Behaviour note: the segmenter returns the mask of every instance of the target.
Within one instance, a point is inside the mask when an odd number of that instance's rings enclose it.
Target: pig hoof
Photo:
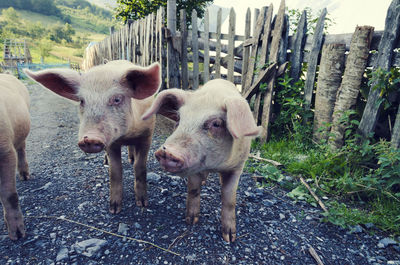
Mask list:
[[[236,239],[236,232],[231,230],[230,228],[227,232],[227,230],[223,229],[222,235],[224,240],[227,242],[234,242]]]
[[[199,219],[199,217],[194,215],[189,215],[191,216],[187,216],[186,219],[186,223],[190,225],[194,225],[194,224],[198,223]]]
[[[9,231],[9,238],[14,241],[25,237],[25,229],[23,223],[22,225],[18,225],[20,226],[18,227],[13,231]]]
[[[136,205],[140,207],[147,207],[148,205],[148,200],[144,198],[136,198]]]
[[[28,172],[24,172],[20,173],[20,179],[25,181],[30,179],[34,179],[33,178]]]
[[[120,203],[114,202],[110,202],[110,213],[115,214],[117,214],[121,212],[122,207]]]

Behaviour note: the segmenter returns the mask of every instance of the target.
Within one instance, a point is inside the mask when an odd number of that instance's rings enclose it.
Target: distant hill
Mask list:
[[[114,9],[117,5],[116,0],[86,0],[89,2],[96,5],[108,10],[110,10]]]

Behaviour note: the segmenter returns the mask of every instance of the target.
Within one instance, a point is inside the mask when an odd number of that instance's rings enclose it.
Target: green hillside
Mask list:
[[[57,9],[57,16],[50,16],[45,14],[36,6],[35,11],[8,7],[4,0],[0,0],[0,63],[3,59],[3,43],[4,39],[8,39],[27,40],[34,63],[39,63],[43,56],[45,63],[59,63],[70,61],[80,63],[83,61],[84,50],[90,42],[103,40],[107,35],[111,26],[118,26],[118,22],[114,21],[110,11],[91,4],[84,0],[45,0],[52,2]],[[38,1],[36,0],[24,0],[27,1]],[[37,12],[38,9],[42,13]]]

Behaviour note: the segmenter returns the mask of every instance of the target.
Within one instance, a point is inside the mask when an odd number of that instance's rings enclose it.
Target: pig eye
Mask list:
[[[115,96],[111,97],[109,104],[111,106],[116,106],[120,105],[123,101],[124,100],[124,96],[122,95],[113,95]]]
[[[222,120],[221,120],[217,119],[219,120],[214,120],[211,125],[213,126],[211,127],[218,128],[222,127]]]
[[[224,121],[222,119],[218,118],[210,120],[209,120],[204,123],[203,128],[206,130],[214,129],[219,129],[224,127]]]
[[[85,103],[86,102],[82,99],[80,99],[80,107],[84,107]]]

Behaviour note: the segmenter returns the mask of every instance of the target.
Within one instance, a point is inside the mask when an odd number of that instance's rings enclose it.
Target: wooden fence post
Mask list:
[[[374,65],[374,70],[381,68],[384,70],[390,70],[393,55],[393,51],[400,34],[400,0],[393,0],[388,9],[385,24],[385,28],[379,44],[378,53],[378,57]],[[358,128],[365,138],[369,133],[374,131],[379,112],[380,105],[378,101],[380,97],[381,90],[371,90],[377,83],[372,83],[366,106]],[[400,127],[400,121],[397,117],[394,128]],[[392,144],[393,142],[393,135],[392,137]],[[400,140],[396,139],[395,142]]]
[[[168,88],[178,88],[182,86],[180,86],[179,71],[179,55],[174,47],[173,43],[173,39],[176,35],[176,0],[168,0],[167,5],[167,26],[169,33],[167,44],[167,70]]]
[[[290,77],[292,78],[291,83],[292,84],[293,84],[299,80],[304,56],[304,52],[303,52],[306,40],[307,26],[307,14],[306,10],[304,10],[299,21],[295,36],[294,37],[294,44],[292,52],[291,62]]]
[[[184,90],[188,89],[189,84],[188,69],[188,61],[187,54],[188,56],[187,48],[187,44],[188,34],[186,22],[186,10],[182,9],[180,11],[180,15],[181,23],[180,21],[181,35],[181,40],[182,38],[181,45],[181,69],[182,85],[182,89]]]
[[[217,78],[221,78],[220,66],[221,54],[221,32],[222,16],[222,12],[221,7],[218,11],[217,16],[217,42],[216,49],[215,68],[215,77]]]
[[[204,67],[204,73],[203,82],[206,83],[210,78],[210,62],[209,49],[210,51],[209,44],[209,10],[207,9],[205,14],[204,21],[204,34],[203,38],[204,44],[204,59],[203,63]]]
[[[192,44],[193,64],[193,80],[192,78],[193,84],[192,89],[194,90],[198,88],[199,86],[199,59],[198,36],[197,15],[197,11],[194,9],[192,12]]]
[[[279,48],[282,35],[283,31],[285,16],[285,0],[282,0],[276,17],[272,38],[270,53],[269,58],[269,63],[277,63],[279,56]],[[261,121],[261,125],[263,128],[260,138],[260,142],[266,142],[269,136],[269,130],[270,122],[272,107],[272,102],[274,90],[275,74],[268,83],[267,89],[264,96],[263,108]]]
[[[345,70],[342,82],[338,91],[333,115],[331,133],[335,134],[332,144],[334,148],[340,148],[343,144],[343,139],[345,127],[345,124],[339,122],[345,111],[351,109],[356,104],[357,98],[367,63],[371,41],[373,36],[374,28],[369,26],[363,26],[361,27],[357,26],[352,38],[350,49],[346,62]]]
[[[231,8],[229,17],[228,42],[228,53],[230,56],[228,63],[228,73],[227,80],[233,82],[234,80],[234,57],[235,37],[235,32],[236,16],[235,12],[233,8]]]
[[[311,104],[314,85],[319,53],[320,53],[323,41],[323,37],[324,23],[327,12],[327,8],[324,8],[319,18],[315,29],[312,46],[309,57],[307,71],[307,76],[304,88],[305,109],[307,110],[310,109]]]
[[[323,46],[319,71],[315,103],[313,130],[313,137],[314,141],[318,142],[323,139],[327,140],[330,127],[322,131],[319,131],[322,126],[329,126],[326,124],[331,124],[332,120],[332,116],[334,109],[338,89],[341,83],[345,60],[346,44],[327,44]]]
[[[247,47],[243,47],[243,59],[241,77],[242,78],[241,80],[242,92],[244,89],[244,87],[248,69],[248,64],[250,52],[250,48],[248,45]],[[248,8],[246,13],[245,24],[245,30],[244,37],[245,41],[249,39],[250,38],[251,20],[251,15],[250,8]]]

